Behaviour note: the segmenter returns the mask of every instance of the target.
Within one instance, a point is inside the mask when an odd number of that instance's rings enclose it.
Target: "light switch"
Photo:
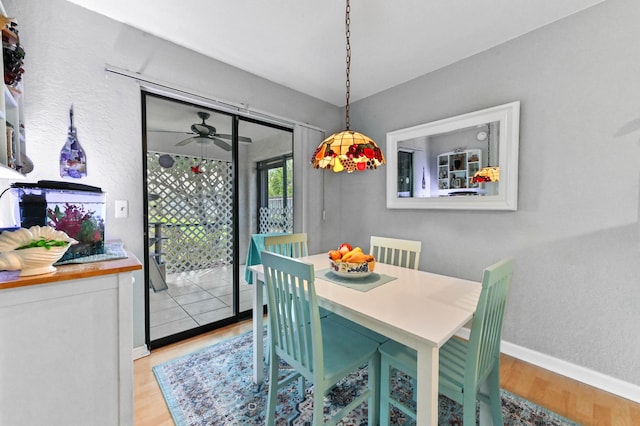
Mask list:
[[[115,218],[124,218],[128,217],[128,201],[126,200],[115,200]]]

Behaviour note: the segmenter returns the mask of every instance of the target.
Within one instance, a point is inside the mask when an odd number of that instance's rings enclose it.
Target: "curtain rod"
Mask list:
[[[252,110],[247,106],[234,104],[227,101],[223,101],[198,94],[192,92],[187,89],[177,87],[163,81],[134,72],[106,64],[105,71],[111,73],[133,79],[141,83],[142,87],[157,94],[163,94],[182,95],[188,97],[182,100],[192,101],[196,98],[201,100],[206,103],[210,103],[227,112],[237,113],[246,117],[256,117],[277,124],[283,125],[291,128],[295,125],[299,125],[320,131],[324,131],[324,129],[294,120],[276,116],[256,110]]]

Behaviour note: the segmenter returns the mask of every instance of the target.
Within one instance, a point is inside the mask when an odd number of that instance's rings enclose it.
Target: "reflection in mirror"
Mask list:
[[[509,104],[387,133],[387,208],[487,209],[512,210],[517,209],[517,178],[519,102]]]
[[[499,122],[492,122],[453,131],[398,142],[398,197],[430,197],[449,196],[494,195],[498,194],[499,181],[485,180],[475,175],[482,169],[499,167],[498,157]]]

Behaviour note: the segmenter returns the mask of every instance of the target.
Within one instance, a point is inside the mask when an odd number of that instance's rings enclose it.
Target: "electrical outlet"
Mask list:
[[[115,200],[115,218],[124,218],[128,217],[128,201],[126,200]]]

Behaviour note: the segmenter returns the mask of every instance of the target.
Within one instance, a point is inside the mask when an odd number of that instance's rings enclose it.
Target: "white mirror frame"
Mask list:
[[[518,186],[519,121],[520,101],[510,103],[440,120],[394,131],[387,133],[386,154],[387,166],[386,164],[387,209],[440,209],[463,210],[517,210]],[[402,198],[397,196],[398,166],[398,148],[400,142],[417,138],[421,138],[493,122],[499,122],[498,159],[498,164],[500,168],[500,179],[498,191],[498,195],[484,196],[472,196],[413,198]]]

